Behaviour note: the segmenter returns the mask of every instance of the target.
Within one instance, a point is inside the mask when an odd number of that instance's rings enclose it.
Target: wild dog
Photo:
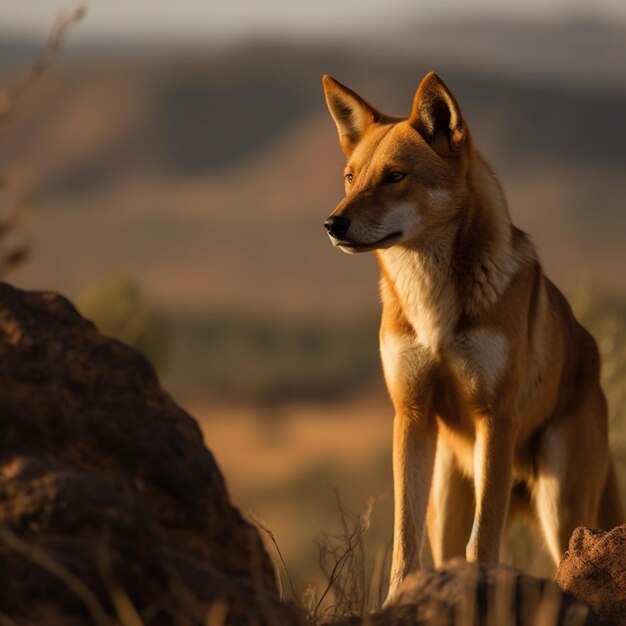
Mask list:
[[[347,160],[344,173],[345,196],[324,224],[334,246],[348,253],[375,252],[381,275],[382,313],[380,347],[385,380],[395,411],[393,426],[394,529],[389,599],[407,574],[420,566],[425,524],[436,565],[459,554],[472,561],[498,562],[504,527],[516,513],[526,513],[542,531],[548,550],[557,564],[572,532],[577,525],[610,528],[624,521],[607,436],[607,406],[599,381],[599,354],[593,337],[577,322],[566,299],[544,273],[529,237],[512,224],[503,191],[490,166],[477,150],[454,96],[435,73],[429,73],[418,87],[408,119],[385,116],[330,76],[323,76],[325,97]]]

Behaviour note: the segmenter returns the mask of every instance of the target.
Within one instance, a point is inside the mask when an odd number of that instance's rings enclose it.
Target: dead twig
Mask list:
[[[86,13],[86,7],[81,5],[68,14],[59,14],[41,54],[32,64],[28,71],[19,78],[0,95],[0,125],[4,124],[15,109],[16,103],[40,78],[52,64],[58,55],[69,33],[76,24],[82,20]]]

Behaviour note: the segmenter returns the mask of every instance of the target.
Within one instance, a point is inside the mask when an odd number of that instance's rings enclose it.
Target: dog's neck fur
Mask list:
[[[467,196],[481,198],[476,204],[464,207],[459,214],[456,231],[452,234],[448,226],[440,228],[432,227],[423,237],[407,245],[401,245],[378,251],[377,255],[382,275],[381,286],[383,302],[389,298],[395,299],[405,318],[413,328],[419,343],[436,350],[446,344],[453,336],[461,317],[471,321],[492,306],[499,299],[520,265],[513,250],[513,228],[503,193],[493,173],[482,158],[477,158],[475,167],[468,174],[468,183],[475,192]]]

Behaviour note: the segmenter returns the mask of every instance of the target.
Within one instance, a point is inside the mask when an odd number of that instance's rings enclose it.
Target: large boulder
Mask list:
[[[598,615],[601,624],[608,626],[626,626],[626,524],[609,531],[603,531],[580,527],[575,530],[569,542],[569,549],[564,556],[557,571],[556,580],[561,587],[580,600],[590,605]]]
[[[198,425],[161,390],[153,369],[139,353],[119,342],[100,335],[63,297],[49,293],[28,293],[0,283],[0,577],[0,623],[101,625],[140,618],[145,625],[206,623],[207,615],[218,625],[228,615],[227,623],[300,623],[300,613],[278,601],[274,570],[257,533],[231,504],[215,459],[204,445]]]

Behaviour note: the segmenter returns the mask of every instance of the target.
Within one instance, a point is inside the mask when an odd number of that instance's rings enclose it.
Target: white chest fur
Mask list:
[[[504,334],[487,328],[480,328],[475,330],[457,334],[449,348],[449,365],[454,368],[458,379],[462,382],[471,395],[475,395],[488,400],[492,398],[508,364],[509,356],[509,343]]]
[[[396,294],[400,301],[404,314],[414,330],[417,344],[431,350],[435,351],[442,345],[448,342],[452,335],[459,313],[459,306],[450,279],[437,264],[437,254],[425,256],[414,250],[397,247],[391,247],[381,255]]]
[[[431,369],[437,367],[449,368],[454,376],[454,380],[463,387],[461,395],[478,398],[488,402],[492,399],[509,363],[509,342],[503,334],[493,330],[483,328],[472,331],[457,334],[438,356],[411,336],[387,333],[381,337],[381,355],[387,384],[392,387],[407,383],[410,388],[419,389],[420,378],[426,379]]]
[[[458,332],[458,324],[462,314],[469,314],[491,308],[511,278],[512,267],[502,274],[502,281],[479,281],[471,272],[466,279],[480,286],[490,285],[493,289],[492,297],[470,298],[472,311],[468,311],[468,302],[461,303],[451,272],[449,258],[452,242],[440,237],[435,244],[426,250],[404,247],[395,247],[382,251],[380,256],[389,285],[383,281],[383,290],[392,289],[394,294],[387,294],[397,299],[404,316],[413,329],[413,336],[391,336],[382,338],[381,353],[388,383],[408,376],[414,379],[430,367],[442,367],[444,376],[451,375],[465,397],[481,402],[491,403],[509,362],[510,342],[500,330],[483,325]],[[491,263],[495,268],[505,265]],[[484,262],[480,268],[488,266]]]

